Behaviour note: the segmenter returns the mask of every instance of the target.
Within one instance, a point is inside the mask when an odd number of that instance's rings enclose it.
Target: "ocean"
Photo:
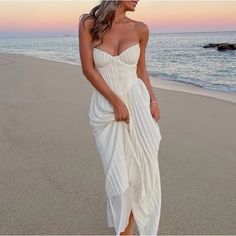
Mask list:
[[[149,40],[146,51],[146,62],[147,70],[150,76],[163,80],[174,81],[184,84],[190,84],[197,87],[209,90],[220,91],[230,93],[236,93],[236,50],[226,51],[221,52],[214,48],[203,48],[204,45],[210,43],[221,43],[225,42],[232,43],[236,43],[236,30],[229,32],[205,32],[183,33],[150,33]],[[64,36],[65,37],[9,38],[0,38],[0,52],[23,54],[51,60],[61,61],[68,63],[80,65],[78,36]]]

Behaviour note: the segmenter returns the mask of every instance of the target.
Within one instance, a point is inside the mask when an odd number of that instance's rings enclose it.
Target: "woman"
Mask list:
[[[158,159],[158,153],[161,135],[158,123],[160,113],[157,100],[153,92],[145,65],[145,50],[148,40],[149,30],[145,23],[132,20],[126,16],[126,11],[134,11],[138,1],[128,0],[122,1],[116,0],[114,1],[102,1],[87,14],[83,14],[79,26],[79,45],[82,68],[83,73],[94,88],[89,109],[89,117],[96,143],[102,162],[106,178],[105,187],[107,198],[107,218],[109,227],[115,227],[116,235],[132,235],[134,222],[136,223],[140,234],[157,235],[161,208],[161,190]]]

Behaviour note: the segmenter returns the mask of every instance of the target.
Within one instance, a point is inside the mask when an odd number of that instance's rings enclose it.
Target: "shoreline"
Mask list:
[[[225,92],[221,91],[211,90],[196,86],[192,84],[189,84],[181,82],[162,79],[152,76],[149,75],[152,87],[158,89],[158,88],[167,90],[180,92],[197,95],[201,96],[205,96],[207,97],[225,101],[235,104],[236,102],[236,93]],[[78,66],[81,68],[81,64],[75,63],[77,62],[72,62],[54,59],[45,58],[27,54],[19,53],[10,53],[0,52],[0,55],[5,55],[3,54],[10,55],[28,56],[34,58],[39,59],[64,63],[71,65]],[[0,62],[0,66],[2,66],[1,61]]]
[[[234,93],[219,91],[211,90],[200,87],[193,85],[185,83],[175,81],[167,80],[160,79],[152,76],[149,76],[151,83],[154,88],[158,88],[165,89],[172,91],[176,91],[191,94],[202,96],[204,96],[215,99],[226,101],[235,104],[236,102],[236,93]]]

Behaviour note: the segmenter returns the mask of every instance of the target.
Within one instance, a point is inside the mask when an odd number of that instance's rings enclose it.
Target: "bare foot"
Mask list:
[[[133,235],[133,228],[135,220],[134,219],[133,212],[131,211],[129,218],[129,222],[125,230],[126,231],[121,232],[120,235]]]
[[[133,229],[128,229],[130,230],[126,230],[119,234],[122,235],[133,235]]]

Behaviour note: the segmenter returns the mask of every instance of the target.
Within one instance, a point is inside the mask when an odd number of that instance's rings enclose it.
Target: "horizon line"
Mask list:
[[[78,35],[76,34],[65,33],[67,32],[63,33],[65,34],[52,35],[32,36],[34,35],[30,36],[1,36],[0,34],[0,39],[17,38],[31,38],[38,37],[36,38],[47,37],[74,37]],[[217,30],[219,31],[184,31],[168,32],[151,32],[150,30],[150,35],[155,34],[171,34],[192,33],[212,33],[229,32],[236,32],[236,30],[221,30],[223,31]],[[1,31],[0,33],[1,35]],[[26,31],[25,33],[27,33]]]

